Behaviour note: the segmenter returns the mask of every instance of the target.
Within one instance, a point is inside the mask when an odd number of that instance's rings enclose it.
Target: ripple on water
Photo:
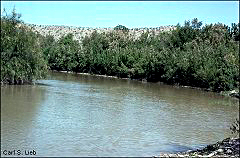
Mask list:
[[[24,147],[29,148],[35,147],[40,156],[146,156],[159,155],[160,152],[178,152],[202,146],[205,144],[214,143],[230,135],[229,126],[239,115],[239,103],[229,98],[220,97],[211,93],[191,89],[181,88],[175,88],[171,86],[148,83],[144,83],[126,80],[111,79],[69,74],[53,73],[50,80],[40,80],[38,85],[28,87],[22,86],[11,86],[1,89],[2,94],[1,107],[1,134],[2,138],[1,142],[4,148]]]

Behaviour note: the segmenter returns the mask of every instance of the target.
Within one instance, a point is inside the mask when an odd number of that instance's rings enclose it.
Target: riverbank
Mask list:
[[[140,80],[128,78],[123,78],[115,76],[102,75],[96,74],[84,73],[68,71],[62,71],[52,70],[52,72],[70,73],[72,74],[76,73],[74,74],[89,75],[100,77],[109,78],[123,79],[126,80],[135,80],[141,82],[149,82],[146,80],[142,79]],[[235,89],[230,91],[225,91],[217,92],[216,93],[220,94],[224,96],[228,96],[240,99],[239,93],[239,89]],[[198,89],[204,91],[209,91],[214,92],[216,91],[212,91],[211,89],[196,87],[186,86],[182,85],[178,85],[175,84],[171,86],[177,87],[181,87],[194,89]],[[168,84],[166,83],[160,82],[156,82],[162,84]]]
[[[160,156],[153,156],[156,157],[239,157],[240,139],[240,138],[227,138],[222,141],[218,142],[214,144],[211,144],[202,149],[198,149],[196,150],[179,153],[161,153]]]
[[[147,28],[142,30],[136,29],[127,29],[122,30],[117,26],[111,29],[104,29],[76,28],[60,26],[56,26],[28,25],[23,22],[12,23],[10,16],[3,16],[3,24],[2,31],[7,33],[2,36],[4,45],[2,50],[1,67],[1,81],[19,79],[29,80],[30,79],[41,79],[45,77],[48,69],[98,74],[103,75],[117,76],[119,78],[128,78],[135,80],[154,82],[163,82],[170,85],[180,85],[206,88],[216,92],[232,90],[239,86],[239,53],[239,38],[235,38],[237,24],[233,24],[232,28],[222,24],[212,24],[197,28],[194,23],[182,26],[179,25],[162,28]],[[12,16],[15,21],[20,21],[20,17],[14,17],[18,15],[14,10]],[[230,92],[231,96],[239,97],[239,93],[235,92]],[[12,32],[21,32],[25,34],[8,33],[8,29]],[[10,84],[22,84],[14,81],[10,81]],[[15,41],[22,41],[23,45],[19,43]],[[192,21],[198,21],[197,17]],[[28,39],[33,39],[30,43]],[[17,39],[10,41],[8,39]]]
[[[18,80],[14,80],[6,79],[8,80],[1,81],[1,85],[33,85],[36,84],[32,81],[24,80],[20,79]]]
[[[234,97],[240,99],[239,90],[240,89],[233,89],[235,90],[227,91],[223,91],[219,93],[223,95],[225,96],[229,96]]]

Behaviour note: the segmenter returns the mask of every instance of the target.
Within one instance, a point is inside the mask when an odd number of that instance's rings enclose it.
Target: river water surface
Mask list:
[[[10,85],[1,87],[1,155],[5,156],[6,152],[15,150],[15,155],[10,152],[10,156],[25,156],[25,151],[35,151],[37,156],[148,156],[159,155],[160,152],[178,152],[205,146],[207,144],[214,143],[232,135],[229,129],[230,124],[237,118],[239,118],[239,104],[237,99],[221,96],[217,94],[188,88],[177,88],[172,86],[155,83],[145,83],[134,81],[83,75],[77,74],[51,73],[47,80],[41,80],[35,85]],[[21,151],[21,155],[17,155],[17,151]]]

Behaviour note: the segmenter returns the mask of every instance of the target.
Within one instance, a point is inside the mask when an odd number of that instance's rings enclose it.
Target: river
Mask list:
[[[160,152],[175,152],[198,148],[221,140],[231,135],[229,128],[236,118],[239,118],[239,100],[233,98],[220,96],[219,94],[194,89],[179,87],[175,87],[158,83],[148,83],[136,81],[76,74],[56,73],[50,73],[49,77],[45,80],[40,80],[34,85],[9,85],[1,87],[1,156],[26,156],[26,154],[31,154],[37,156],[148,156],[159,155]]]

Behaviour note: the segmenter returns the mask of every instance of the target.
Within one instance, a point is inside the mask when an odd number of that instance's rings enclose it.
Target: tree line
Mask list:
[[[11,16],[4,16],[1,20],[1,34],[1,43],[3,43],[1,50],[1,80],[6,81],[31,80],[40,78],[45,76],[48,69],[62,71],[68,71],[117,76],[122,78],[126,78],[155,82],[159,81],[171,84],[175,84],[208,88],[214,91],[230,90],[239,87],[239,24],[234,24],[230,27],[220,23],[202,26],[202,23],[196,18],[191,21],[185,21],[184,25],[177,24],[175,30],[162,32],[158,34],[151,30],[141,34],[137,39],[129,34],[129,29],[121,25],[116,26],[113,31],[100,33],[95,31],[89,36],[84,37],[80,43],[74,39],[73,35],[69,34],[62,36],[59,40],[55,40],[53,36],[49,35],[45,36],[35,33],[23,25],[16,13],[13,12]]]

